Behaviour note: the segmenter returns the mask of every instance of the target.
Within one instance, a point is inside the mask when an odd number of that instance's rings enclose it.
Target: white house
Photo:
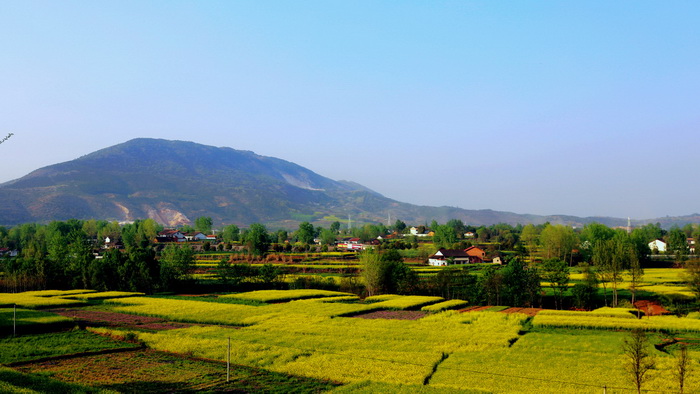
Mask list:
[[[434,266],[447,266],[451,261],[451,264],[469,264],[473,258],[468,255],[466,251],[462,250],[452,250],[441,248],[434,254],[428,257],[428,261],[429,265]]]
[[[664,241],[660,240],[657,239],[649,243],[648,245],[651,251],[653,252],[655,251],[659,253],[665,253],[667,249],[667,245]]]

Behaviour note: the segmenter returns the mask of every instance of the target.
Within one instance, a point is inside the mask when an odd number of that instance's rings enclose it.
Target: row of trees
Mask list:
[[[480,275],[471,272],[469,267],[443,269],[435,276],[428,280],[420,280],[416,273],[405,264],[396,250],[386,250],[380,253],[369,249],[360,255],[362,269],[361,274],[366,287],[367,295],[391,293],[398,294],[434,294],[448,299],[459,298],[475,304],[530,306],[540,305],[541,301],[540,275],[536,269],[529,268],[518,258],[511,259],[505,267],[489,267]]]
[[[188,275],[194,263],[194,252],[188,247],[169,245],[159,255],[151,245],[151,241],[159,229],[152,220],[138,221],[120,228],[119,233],[124,245],[124,250],[108,249],[101,255],[96,255],[95,251],[100,249],[101,243],[95,235],[101,232],[105,234],[113,230],[108,222],[103,226],[95,226],[96,222],[71,220],[66,222],[52,222],[47,225],[30,224],[14,227],[8,230],[0,228],[0,240],[6,245],[19,251],[16,257],[0,259],[0,268],[4,273],[2,281],[8,291],[50,288],[89,288],[99,290],[117,290],[150,292],[172,290],[189,279]]]

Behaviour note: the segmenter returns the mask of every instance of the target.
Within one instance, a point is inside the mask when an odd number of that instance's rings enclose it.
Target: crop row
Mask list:
[[[297,290],[264,290],[233,294],[223,295],[219,298],[232,298],[244,300],[250,300],[262,302],[281,302],[300,299],[311,298],[347,296],[352,295],[349,293],[323,290],[309,289],[299,289]]]
[[[647,331],[659,331],[663,330],[695,332],[700,332],[700,320],[676,317],[674,316],[651,316],[640,319],[635,319],[605,316],[585,315],[586,311],[579,315],[556,315],[539,313],[533,320],[533,327],[579,328],[600,329],[616,330],[621,329],[628,330],[639,329]]]
[[[454,300],[449,300],[430,305],[424,306],[420,309],[424,311],[435,312],[453,309],[463,308],[469,305],[467,301],[456,299],[452,299]]]
[[[538,314],[550,316],[564,316],[584,318],[589,317],[609,317],[627,319],[637,319],[636,314],[639,310],[626,308],[615,308],[603,307],[589,312],[564,310],[543,310]]]

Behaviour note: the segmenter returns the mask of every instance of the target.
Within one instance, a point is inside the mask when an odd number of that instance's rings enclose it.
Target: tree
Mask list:
[[[398,251],[391,249],[381,254],[373,250],[367,250],[362,252],[360,256],[360,263],[362,267],[361,275],[364,281],[369,296],[384,293],[393,293],[404,294],[412,292],[418,283],[418,276],[412,269],[405,264]]]
[[[622,273],[631,266],[636,258],[636,255],[630,244],[625,238],[627,235],[623,233],[619,233],[615,238],[605,241],[598,241],[593,248],[592,262],[596,267],[597,273],[604,288],[604,297],[607,305],[606,290],[606,283],[611,283],[612,295],[612,307],[616,307],[618,303],[618,295],[617,291],[618,285],[623,280]]]
[[[539,234],[537,228],[532,224],[527,224],[523,229],[521,235],[521,240],[525,245],[529,253],[529,261],[531,265],[534,261],[534,260],[537,249]]]
[[[393,227],[394,231],[395,231],[400,234],[403,233],[407,226],[406,227],[406,223],[398,219],[397,219]]]
[[[261,282],[268,286],[270,286],[278,282],[279,278],[281,274],[281,270],[277,267],[270,263],[266,263],[261,266],[258,271],[258,277]]]
[[[125,264],[127,256],[117,249],[111,248],[111,249],[106,250],[102,259],[94,259],[91,263],[89,270],[91,288],[100,291],[117,290],[121,290],[120,283],[120,278],[118,274],[120,267]]]
[[[178,282],[188,279],[188,275],[195,263],[194,252],[190,247],[170,244],[162,252],[159,260],[160,266],[160,290],[173,290]]]
[[[388,293],[407,294],[412,292],[417,285],[419,280],[417,274],[407,265],[403,261],[403,259],[397,250],[392,249],[381,254],[381,276],[382,280],[381,287],[383,292]]]
[[[680,229],[676,225],[670,229],[668,237],[668,252],[674,253],[676,256],[676,260],[680,261],[685,258],[688,253],[688,249],[687,240],[686,234]]]
[[[255,255],[265,255],[269,248],[271,242],[267,230],[264,225],[257,223],[253,223],[245,233],[243,239],[249,253]]]
[[[548,282],[553,291],[555,300],[555,309],[563,309],[563,293],[568,289],[569,277],[569,269],[568,264],[564,261],[553,259],[548,259],[543,261],[540,271],[543,281]]]
[[[547,225],[542,231],[540,235],[540,244],[542,247],[543,256],[545,259],[554,258],[569,262],[571,265],[572,251],[577,243],[576,235],[571,227],[560,225]]]
[[[330,230],[336,234],[339,232],[341,224],[337,221],[333,221],[330,226]]]
[[[322,229],[319,236],[320,236],[320,240],[323,245],[334,245],[336,241],[336,233],[329,229]]]
[[[469,271],[463,267],[447,267],[442,269],[433,277],[432,282],[435,294],[447,299],[458,299],[465,300],[471,303],[477,303],[479,296],[478,280],[476,276],[469,273]]]
[[[288,231],[281,229],[276,232],[276,236],[275,236],[277,241],[276,242],[280,244],[285,244],[289,239]]]
[[[580,268],[583,275],[583,281],[574,285],[571,289],[574,300],[574,304],[577,308],[590,309],[592,308],[594,298],[597,292],[598,285],[598,281],[595,273],[587,263],[581,263]]]
[[[230,286],[235,287],[241,284],[247,278],[251,276],[253,271],[250,264],[243,263],[233,264],[222,258],[217,265],[215,272],[218,279],[226,286]]]
[[[234,224],[230,224],[232,225],[225,226],[222,231],[221,233],[222,239],[224,242],[234,242],[239,241],[240,237],[240,230],[238,226]]]
[[[195,219],[195,231],[200,232],[206,234],[210,234],[212,229],[212,226],[213,222],[211,217],[199,217]]]
[[[365,284],[368,296],[378,295],[381,290],[382,272],[381,259],[378,253],[373,250],[366,250],[360,253],[359,260],[362,268],[361,275]]]
[[[693,261],[689,261],[685,263],[685,269],[684,278],[687,283],[690,290],[694,293],[697,298],[700,298],[700,261],[695,260]]]
[[[625,339],[622,348],[625,359],[624,367],[632,380],[636,388],[638,393],[641,393],[642,384],[649,378],[647,374],[655,365],[654,360],[648,349],[647,337],[644,331],[637,329],[631,332],[629,337]]]
[[[446,225],[439,225],[433,228],[434,232],[433,241],[437,248],[451,248],[453,244],[457,242],[457,234],[453,227]]]
[[[466,227],[462,220],[456,219],[450,219],[446,224],[446,226],[452,227],[458,238],[463,238],[464,234],[466,231]]]
[[[502,271],[502,295],[506,305],[519,306],[533,306],[540,301],[538,299],[541,291],[540,284],[540,278],[536,270],[533,268],[528,269],[519,258],[511,258],[506,267]]]
[[[682,344],[675,358],[674,375],[678,383],[679,387],[679,393],[682,394],[684,391],[685,383],[687,379],[688,375],[691,371],[692,364],[687,350],[687,345]]]
[[[630,253],[630,264],[629,268],[630,278],[630,284],[629,289],[632,295],[631,303],[635,304],[636,294],[644,274],[641,264],[639,259],[632,250]]]
[[[492,266],[487,268],[479,278],[478,283],[479,288],[483,291],[482,299],[488,305],[501,305],[501,295],[503,280],[503,275],[502,271]]]
[[[299,227],[296,233],[296,237],[299,242],[307,244],[311,244],[314,243],[315,232],[314,227],[311,223],[307,222],[303,222],[299,224]]]

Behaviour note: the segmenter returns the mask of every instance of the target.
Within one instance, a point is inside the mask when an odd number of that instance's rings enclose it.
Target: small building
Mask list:
[[[465,249],[465,252],[470,256],[477,257],[483,261],[486,257],[486,252],[482,249],[478,247],[474,246],[472,246]]]
[[[465,250],[457,249],[448,249],[440,248],[437,252],[428,258],[428,264],[432,266],[440,266],[455,265],[470,264],[482,262],[480,258],[474,256],[470,256]]]
[[[696,240],[693,238],[687,238],[687,242],[688,248],[690,254],[695,254],[695,253],[696,247],[695,249],[696,244]]]
[[[654,252],[659,253],[665,253],[667,249],[667,244],[663,241],[658,239],[653,241],[648,244],[650,250],[654,253]]]
[[[158,233],[156,240],[158,242],[184,242],[187,240],[185,234],[177,230],[164,230]]]
[[[428,229],[425,229],[422,225],[420,228],[414,226],[409,229],[409,233],[414,236],[419,237],[426,237],[434,235],[434,233]],[[422,232],[420,231],[423,230]]]
[[[360,242],[360,238],[351,238],[343,240],[335,245],[339,248],[344,248],[348,250],[361,250],[365,249],[365,245],[364,244]]]

